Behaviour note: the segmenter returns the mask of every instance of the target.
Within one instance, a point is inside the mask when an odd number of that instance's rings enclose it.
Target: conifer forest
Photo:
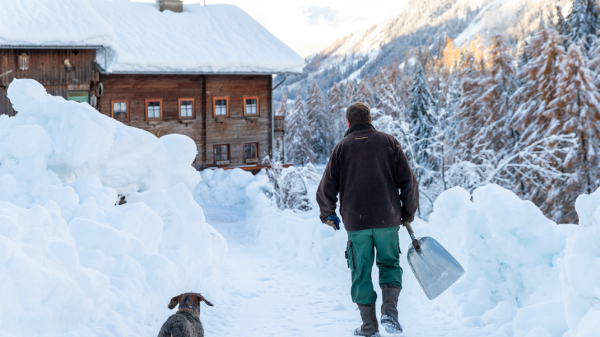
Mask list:
[[[417,48],[410,59],[401,54],[373,74],[366,73],[362,78],[344,79],[323,90],[315,81],[295,92],[285,93],[276,115],[286,116],[286,134],[278,159],[298,165],[325,164],[333,148],[346,132],[345,107],[354,102],[364,102],[371,108],[374,128],[394,136],[400,141],[419,182],[421,195],[420,217],[427,218],[437,195],[458,185],[470,191],[487,184],[494,183],[514,191],[522,199],[532,201],[551,219],[560,223],[575,223],[577,218],[574,205],[577,195],[593,193],[600,185],[600,32],[597,4],[592,0],[575,0],[568,15],[563,15],[560,7],[540,15],[538,28],[522,35],[518,43],[510,43],[508,38],[499,32],[487,44],[478,38],[458,46],[450,37],[436,53],[427,47]]]

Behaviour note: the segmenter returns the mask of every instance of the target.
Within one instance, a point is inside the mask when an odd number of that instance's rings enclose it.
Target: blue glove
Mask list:
[[[331,215],[327,217],[326,224],[332,227],[333,227],[334,230],[340,230],[340,226],[339,225],[341,221],[338,217],[334,215]]]

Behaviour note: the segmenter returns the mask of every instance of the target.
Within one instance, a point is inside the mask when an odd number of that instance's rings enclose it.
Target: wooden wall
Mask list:
[[[12,69],[12,72],[7,75],[0,77],[0,114],[14,115],[15,113],[6,95],[7,88],[14,78],[27,78],[34,79],[44,85],[48,93],[66,98],[68,90],[90,90],[94,85],[94,80],[99,78],[94,66],[95,50],[53,49],[0,49],[0,74]],[[17,57],[23,53],[29,55],[29,65],[28,70],[23,71],[19,69]],[[74,67],[68,72],[64,65],[64,59],[68,59]]]
[[[258,142],[260,160],[270,153],[270,98],[271,76],[211,75],[100,75],[100,80],[104,86],[105,92],[103,97],[99,99],[99,110],[110,117],[113,100],[128,100],[130,120],[123,123],[149,131],[159,137],[168,134],[177,133],[187,135],[195,141],[198,151],[195,165],[199,169],[215,166],[213,151],[213,144],[229,144],[230,152],[230,166],[243,165],[243,144],[249,142]],[[146,116],[146,99],[163,99],[163,119],[159,121],[147,121]],[[243,117],[243,95],[259,97],[260,117]],[[229,96],[229,117],[213,118],[213,96]],[[193,98],[195,118],[191,120],[179,120],[179,98]]]
[[[270,100],[272,80],[272,76],[223,76],[207,76],[206,94],[207,98],[207,113],[206,128],[207,132],[206,145],[206,161],[209,166],[214,166],[214,156],[213,145],[218,144],[229,144],[231,161],[231,165],[244,165],[243,151],[245,143],[257,142],[260,163],[264,157],[270,155],[270,141],[271,113]],[[229,96],[229,117],[214,117],[213,97]],[[258,96],[259,117],[244,117],[244,96]]]

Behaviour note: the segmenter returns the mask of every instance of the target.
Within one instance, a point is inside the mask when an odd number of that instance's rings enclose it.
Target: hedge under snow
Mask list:
[[[179,135],[168,135],[159,139],[146,131],[126,126],[99,113],[88,105],[68,101],[47,94],[43,86],[32,80],[13,80],[7,93],[17,113],[15,117],[0,116],[0,336],[128,336],[155,335],[169,313],[167,305],[170,298],[185,291],[210,292],[216,267],[226,254],[226,242],[205,220],[202,210],[189,191],[202,179],[191,165],[196,153],[196,146],[190,138]],[[115,206],[119,194],[127,196],[127,204]]]
[[[576,208],[580,218],[580,225],[558,225],[545,217],[533,203],[519,199],[514,193],[495,185],[488,185],[477,189],[471,194],[459,187],[444,192],[435,202],[429,223],[417,219],[413,225],[418,236],[430,236],[436,239],[461,262],[466,271],[465,275],[447,291],[434,301],[428,301],[410,270],[405,255],[401,256],[401,266],[404,270],[402,302],[411,307],[429,306],[431,310],[441,309],[467,325],[481,327],[494,337],[598,337],[600,329],[600,189],[591,195],[581,195],[577,201]],[[265,173],[254,176],[240,170],[224,171],[218,170],[207,173],[207,177],[196,187],[196,198],[199,203],[211,203],[217,195],[225,195],[236,204],[245,204],[248,230],[260,245],[274,251],[294,256],[298,262],[316,264],[325,268],[340,268],[347,270],[343,255],[347,236],[344,230],[335,232],[318,221],[318,208],[315,198],[316,186],[306,179],[312,210],[301,212],[277,208],[276,192]],[[410,244],[409,236],[401,230],[401,250],[405,253]]]

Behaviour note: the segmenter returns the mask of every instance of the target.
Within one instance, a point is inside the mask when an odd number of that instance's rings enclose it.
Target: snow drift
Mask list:
[[[14,117],[0,116],[0,285],[0,336],[128,336],[155,335],[170,312],[166,307],[171,297],[186,291],[210,292],[217,266],[226,253],[226,242],[205,220],[202,210],[189,192],[202,178],[191,166],[197,147],[187,136],[169,135],[159,139],[142,130],[128,127],[99,113],[88,105],[68,101],[47,94],[40,84],[32,80],[13,80],[7,93],[18,114]],[[127,204],[115,206],[119,194],[127,196]]]
[[[423,306],[444,311],[469,326],[479,326],[490,335],[498,337],[551,337],[599,336],[600,326],[600,190],[593,194],[580,196],[576,205],[581,225],[558,225],[545,217],[533,203],[521,200],[513,193],[496,185],[488,185],[477,189],[471,194],[459,187],[444,192],[435,202],[429,224],[417,219],[413,225],[418,236],[430,236],[436,239],[461,262],[467,273],[437,300],[428,301],[410,271],[405,258],[401,258],[401,267],[405,270],[401,302],[411,303],[411,307]],[[229,193],[237,203],[245,202],[248,230],[256,241],[265,249],[295,257],[297,262],[347,270],[343,255],[347,237],[344,230],[336,232],[320,223],[315,198],[316,184],[308,184],[308,195],[313,208],[305,213],[277,207],[274,188],[265,173],[253,177],[241,171],[213,171],[210,176],[221,181],[201,182],[196,190],[196,200],[211,200],[210,195]],[[401,233],[401,248],[404,253],[411,243],[404,229]],[[210,184],[216,188],[206,195],[205,184]]]

